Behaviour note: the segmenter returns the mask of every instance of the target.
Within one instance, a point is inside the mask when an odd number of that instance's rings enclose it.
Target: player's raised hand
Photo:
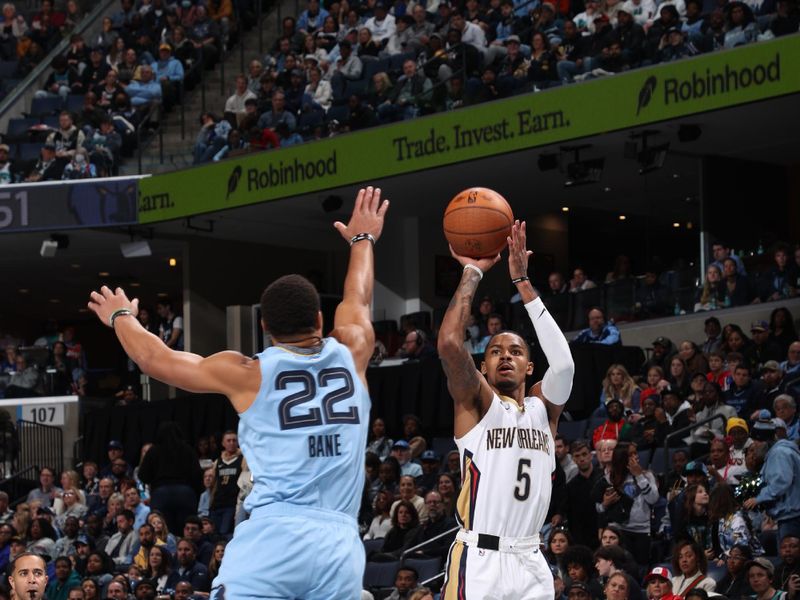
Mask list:
[[[451,256],[459,262],[463,266],[470,264],[479,268],[484,273],[500,260],[500,254],[493,257],[483,258],[474,258],[460,255],[456,253],[451,245],[449,245]]]
[[[534,253],[526,248],[526,222],[522,221],[516,220],[512,226],[510,235],[507,240],[509,251],[509,271],[511,279],[515,279],[527,276],[529,257]]]
[[[356,197],[352,214],[349,221],[346,225],[339,221],[335,222],[334,226],[346,241],[350,242],[353,237],[362,233],[370,234],[376,242],[382,233],[385,215],[389,207],[389,199],[381,200],[381,189],[370,187],[360,189]]]
[[[93,311],[104,325],[111,327],[110,319],[113,313],[118,310],[125,309],[129,310],[134,317],[138,315],[138,309],[139,301],[137,297],[132,300],[128,299],[123,289],[118,287],[113,291],[105,285],[98,291],[92,291],[90,295],[91,299],[88,304],[88,308]]]

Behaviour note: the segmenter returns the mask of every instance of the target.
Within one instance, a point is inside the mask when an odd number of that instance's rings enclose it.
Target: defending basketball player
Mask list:
[[[342,301],[337,308],[331,335],[324,338],[319,296],[313,284],[298,275],[283,276],[268,286],[261,299],[262,327],[272,335],[273,345],[252,359],[232,350],[205,358],[192,353],[174,351],[143,328],[136,318],[138,299],[129,300],[122,289],[92,292],[89,306],[105,324],[113,328],[128,355],[149,376],[189,391],[225,394],[239,414],[239,440],[255,484],[244,505],[251,518],[237,526],[210,595],[213,600],[271,598],[322,600],[359,598],[365,558],[356,520],[364,484],[363,466],[370,407],[365,374],[375,341],[370,316],[374,277],[373,246],[381,234],[389,201],[381,201],[381,190],[369,187],[358,192],[350,222],[333,224],[351,248]]]
[[[508,331],[497,333],[488,344],[479,373],[462,342],[476,291],[483,274],[499,261],[500,257],[477,259],[452,254],[465,270],[440,328],[438,347],[455,407],[455,439],[461,455],[463,484],[457,503],[457,518],[462,528],[450,550],[442,597],[446,600],[552,600],[554,593],[553,578],[539,547],[539,534],[548,510],[552,488],[551,474],[555,467],[555,434],[558,420],[571,391],[574,363],[566,340],[527,278],[526,223],[515,222],[508,240],[510,277],[521,295],[549,364],[543,380],[535,384],[526,397],[526,379],[533,371],[528,345],[518,334]]]

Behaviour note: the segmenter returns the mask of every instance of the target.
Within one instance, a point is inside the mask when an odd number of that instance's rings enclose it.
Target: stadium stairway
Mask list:
[[[255,27],[241,35],[238,44],[226,52],[223,69],[218,63],[212,71],[204,71],[205,109],[222,116],[226,99],[233,93],[235,78],[242,70],[241,46],[244,46],[244,73],[251,60],[264,57],[279,33],[280,16],[294,15],[297,8],[297,0],[282,0],[270,6],[262,18],[263,44],[264,52],[259,55],[259,27]],[[163,119],[163,159],[160,151],[158,135],[153,136],[143,145],[141,174],[150,174],[167,172],[192,166],[194,141],[199,130],[199,117],[203,110],[203,93],[200,84],[184,94],[185,112],[185,136],[181,135],[181,107],[177,104]],[[138,153],[132,157],[127,158],[120,167],[120,175],[139,175]],[[220,85],[224,73],[225,80],[222,90]]]

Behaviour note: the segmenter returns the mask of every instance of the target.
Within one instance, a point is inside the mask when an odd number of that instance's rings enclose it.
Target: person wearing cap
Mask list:
[[[729,454],[729,465],[735,469],[742,467],[746,472],[745,458],[748,448],[752,445],[752,441],[749,436],[749,427],[747,421],[739,417],[729,418],[726,424],[726,438],[730,439]]]
[[[46,588],[46,594],[47,600],[68,600],[69,590],[75,587],[79,587],[81,583],[81,579],[79,575],[73,568],[72,563],[68,557],[64,556],[59,556],[55,561],[55,576],[49,582]]]
[[[432,450],[426,450],[421,453],[420,460],[422,468],[422,474],[416,478],[416,484],[419,489],[425,491],[431,490],[436,488],[438,481],[439,473],[441,466],[441,458]]]
[[[172,55],[172,47],[166,43],[159,44],[159,59],[151,64],[155,78],[160,84],[162,88],[162,96],[167,109],[175,102],[184,78],[184,71],[183,66],[179,60]]]
[[[598,2],[595,0],[586,0],[584,3],[584,11],[577,14],[572,18],[580,34],[588,39],[595,31],[594,21],[598,14]],[[571,281],[569,285],[573,285]]]
[[[51,61],[50,66],[52,70],[45,82],[44,88],[35,92],[34,98],[60,97],[64,100],[73,90],[73,86],[79,82],[77,72],[68,65],[66,57],[57,54]]]
[[[750,328],[752,344],[747,345],[743,352],[746,364],[753,370],[757,370],[768,361],[773,361],[780,362],[783,358],[783,353],[780,344],[771,339],[770,334],[769,323],[765,320],[757,320],[752,322]]]
[[[778,524],[778,541],[789,535],[800,536],[800,449],[795,443],[785,439],[775,441],[775,427],[767,410],[755,424],[751,432],[754,448],[768,448],[765,460],[760,472],[764,485],[756,496],[745,501],[743,507],[748,510],[753,510],[757,507],[762,508]]]
[[[671,572],[666,567],[655,567],[645,576],[644,581],[648,600],[680,600],[680,597],[672,594]]]
[[[607,398],[605,406],[608,417],[605,422],[597,426],[594,431],[592,437],[592,441],[593,447],[596,447],[598,442],[602,439],[607,439],[618,440],[627,435],[631,428],[624,415],[624,408],[622,402],[616,397]]]
[[[155,600],[156,598],[157,583],[151,579],[140,579],[136,585],[134,593],[136,600]]]
[[[785,600],[790,597],[788,591],[776,590],[774,579],[775,567],[769,559],[762,557],[758,557],[747,563],[746,567],[748,582],[754,593],[753,597],[757,600]],[[794,597],[794,589],[791,597]]]
[[[89,60],[85,68],[81,74],[81,91],[89,91],[102,84],[109,72],[113,70],[105,59],[105,54],[102,48],[98,47],[93,47],[89,54]]]
[[[387,8],[385,0],[379,0],[374,4],[373,16],[368,19],[364,25],[370,32],[373,40],[378,46],[385,47],[390,37],[395,34],[397,27],[395,17],[387,12]]]
[[[423,474],[422,467],[418,464],[411,461],[411,449],[409,443],[404,440],[398,440],[394,442],[391,450],[390,455],[396,459],[400,465],[401,469],[401,476],[409,475],[415,478]]]
[[[621,45],[623,58],[631,65],[638,65],[641,59],[645,36],[643,26],[634,19],[633,9],[627,6],[627,3],[619,3],[616,14],[617,24],[614,35]],[[642,303],[643,309],[648,310],[651,314],[656,313],[663,315],[667,313],[667,291],[659,282],[655,271],[650,269],[645,277],[651,280],[650,294]]]
[[[781,419],[786,429],[786,439],[797,442],[800,438],[800,419],[797,413],[797,402],[790,394],[780,394],[775,399],[773,403],[773,411],[777,418]]]
[[[578,581],[573,581],[568,585],[566,586],[564,591],[568,600],[591,600],[592,596],[588,587],[585,583]]]
[[[772,411],[775,398],[781,394],[786,393],[784,383],[784,375],[779,363],[773,359],[764,363],[760,370],[761,374],[760,384],[757,391],[751,398],[742,410],[742,416],[752,421],[758,420],[760,410],[765,410]]]
[[[497,86],[503,96],[509,95],[525,86],[527,82],[527,62],[521,51],[521,42],[519,36],[515,35],[510,35],[502,42],[506,50],[506,54],[503,58],[497,74]]]

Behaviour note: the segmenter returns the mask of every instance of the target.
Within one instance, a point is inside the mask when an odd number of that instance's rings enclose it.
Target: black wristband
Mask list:
[[[511,283],[515,285],[517,284],[525,281],[529,281],[529,277],[525,276],[523,276],[518,278],[512,279]]]
[[[375,238],[369,233],[361,233],[353,236],[350,240],[350,244],[351,246],[356,243],[365,240],[369,240],[374,247],[375,243]]]

